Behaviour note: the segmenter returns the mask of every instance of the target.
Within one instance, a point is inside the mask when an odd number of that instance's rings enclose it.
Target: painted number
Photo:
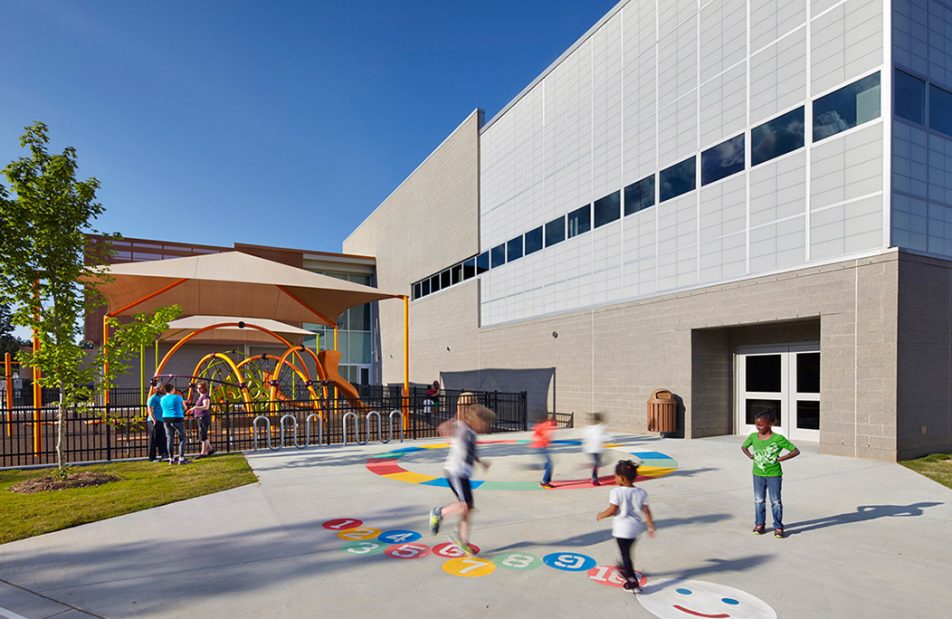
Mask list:
[[[496,564],[507,569],[520,570],[528,570],[537,568],[542,563],[537,557],[529,554],[521,553],[513,553],[495,557],[494,560]]]
[[[415,531],[405,530],[393,530],[381,534],[378,538],[380,541],[389,544],[396,544],[412,542],[419,540],[422,537],[421,534]]]
[[[429,547],[423,544],[413,543],[392,545],[384,551],[387,556],[400,559],[414,559],[426,556],[429,552]]]
[[[582,571],[587,570],[596,565],[595,560],[585,555],[573,553],[554,553],[544,556],[543,561],[548,565],[556,569],[570,571]]]
[[[345,540],[363,540],[376,537],[380,534],[379,530],[371,528],[357,528],[353,529],[345,530],[338,533],[338,537]]]
[[[484,559],[466,556],[468,557],[453,558],[445,562],[443,566],[444,571],[452,575],[471,578],[485,576],[492,573],[496,569],[496,565],[492,562]]]
[[[365,555],[376,554],[383,551],[385,547],[384,544],[370,541],[358,541],[354,542],[349,542],[343,546],[343,550],[348,553],[356,555]]]
[[[364,523],[360,519],[344,518],[342,519],[335,519],[326,521],[321,525],[326,529],[339,531],[359,527]]]
[[[435,555],[446,558],[457,558],[462,557],[466,554],[454,543],[450,542],[444,542],[433,547],[432,551]],[[474,554],[479,554],[480,549],[473,544]]]

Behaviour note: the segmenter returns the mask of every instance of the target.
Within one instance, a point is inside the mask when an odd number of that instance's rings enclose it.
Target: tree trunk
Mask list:
[[[59,401],[57,413],[57,421],[56,425],[57,429],[56,452],[57,458],[57,465],[60,470],[64,468],[63,451],[63,445],[65,433],[65,423],[66,415],[63,390],[61,387],[59,395]]]

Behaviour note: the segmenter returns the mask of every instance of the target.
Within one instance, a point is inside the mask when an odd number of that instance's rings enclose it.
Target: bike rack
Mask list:
[[[347,426],[348,418],[352,418],[354,425],[354,433],[355,441],[358,445],[365,444],[360,442],[359,431],[359,423],[355,412],[351,411],[343,415],[342,419],[343,439],[342,446],[347,446]]]
[[[280,447],[285,448],[285,431],[286,423],[289,419],[292,424],[293,434],[293,440],[292,445],[297,448],[301,448],[306,447],[306,445],[302,446],[298,444],[298,423],[296,418],[293,414],[288,413],[281,417],[279,422],[280,430]]]
[[[383,443],[389,443],[393,438],[394,431],[393,430],[394,416],[398,417],[399,421],[398,423],[399,435],[401,444],[404,440],[403,420],[404,418],[402,412],[398,409],[394,409],[389,415],[389,435],[387,441],[380,441]]]
[[[258,422],[263,421],[264,422],[267,434],[267,443],[268,449],[273,450],[281,449],[273,446],[271,436],[271,422],[265,415],[259,415],[253,419],[253,446],[254,450],[258,450]],[[282,428],[282,438],[283,436],[283,426]]]
[[[305,445],[302,447],[298,446],[298,448],[309,447],[310,445],[311,429],[312,419],[316,418],[318,421],[318,440],[316,446],[320,447],[323,440],[323,419],[318,413],[312,413],[306,417],[305,424]]]
[[[371,416],[375,416],[377,423],[377,432],[381,443],[386,442],[382,440],[382,422],[380,413],[376,411],[371,411],[366,414],[365,433],[365,441],[361,444],[366,444],[369,442],[371,423]]]

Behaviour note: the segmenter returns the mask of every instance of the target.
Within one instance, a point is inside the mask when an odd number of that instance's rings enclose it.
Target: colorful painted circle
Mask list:
[[[471,578],[489,575],[495,571],[496,565],[491,561],[483,558],[468,556],[447,560],[442,567],[445,572],[452,575]]]
[[[495,555],[492,559],[497,566],[512,570],[530,570],[538,568],[542,564],[542,560],[533,555],[525,553],[506,553],[508,554]]]
[[[408,530],[391,530],[380,534],[377,539],[387,544],[398,544],[412,542],[419,540],[422,536],[419,532]]]
[[[724,585],[704,581],[686,580],[668,580],[657,582],[646,588],[638,598],[639,603],[647,610],[661,619],[678,618],[682,619],[686,616],[707,617],[722,619],[777,619],[777,613],[762,600],[744,591]]]
[[[362,520],[351,518],[340,518],[336,519],[328,520],[322,523],[322,527],[326,529],[338,531],[359,527],[363,524]]]
[[[431,444],[394,449],[367,459],[366,468],[376,474],[402,482],[435,486],[449,487],[446,479],[407,470],[398,463],[399,459],[409,454],[426,450],[443,449],[450,447],[447,443]],[[678,468],[678,464],[672,457],[660,452],[652,451],[631,451],[630,454],[635,456],[640,460],[638,481],[661,477],[672,473]],[[491,490],[542,490],[536,481],[493,481],[471,480],[472,489]],[[561,480],[557,479],[553,481],[554,489],[576,489],[593,487],[588,477],[583,479]],[[526,444],[527,440],[480,440],[478,444]],[[554,440],[552,444],[565,445],[582,445],[580,440]],[[607,475],[599,478],[603,485],[614,485],[614,475]],[[617,444],[606,444],[607,449],[618,449],[624,446]]]
[[[620,570],[615,566],[597,566],[587,571],[589,578],[594,581],[608,586],[622,588],[626,581]],[[636,571],[635,573],[640,587],[644,587],[647,582],[647,578],[644,573]]]
[[[342,546],[342,550],[349,554],[357,556],[368,556],[378,554],[384,551],[387,545],[379,542],[363,540],[359,541],[348,542]]]
[[[557,552],[543,556],[543,563],[558,570],[571,571],[586,571],[597,565],[596,560],[586,555],[568,552]]]
[[[420,543],[413,542],[411,543],[396,544],[388,547],[384,552],[388,557],[399,559],[416,559],[424,557],[428,555],[430,550],[427,545]]]
[[[467,555],[454,543],[452,542],[445,542],[437,545],[432,548],[432,554],[445,558],[459,558]],[[480,551],[479,547],[471,544],[474,550],[474,554],[478,554]]]
[[[340,531],[337,536],[341,539],[351,541],[375,538],[380,534],[379,529],[369,528],[354,528]]]

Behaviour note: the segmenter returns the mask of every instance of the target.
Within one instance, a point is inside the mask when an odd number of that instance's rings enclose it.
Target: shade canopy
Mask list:
[[[296,344],[300,343],[303,337],[315,335],[312,332],[292,325],[268,319],[252,319],[233,317],[211,316],[191,316],[170,322],[166,331],[158,339],[164,342],[173,342],[181,340],[191,333],[217,325],[228,325],[202,332],[189,339],[193,342],[238,343],[269,343],[279,345],[282,343],[269,334],[251,326],[242,327],[238,325],[255,325],[281,336]]]
[[[239,252],[224,252],[197,256],[109,265],[104,270],[112,280],[99,286],[107,301],[109,316],[127,316],[174,304],[181,305],[184,315],[221,316],[243,316],[249,319],[269,319],[286,322],[308,322],[335,325],[338,316],[349,307],[387,298],[401,298],[405,295],[383,292],[374,288],[319,274]]]

